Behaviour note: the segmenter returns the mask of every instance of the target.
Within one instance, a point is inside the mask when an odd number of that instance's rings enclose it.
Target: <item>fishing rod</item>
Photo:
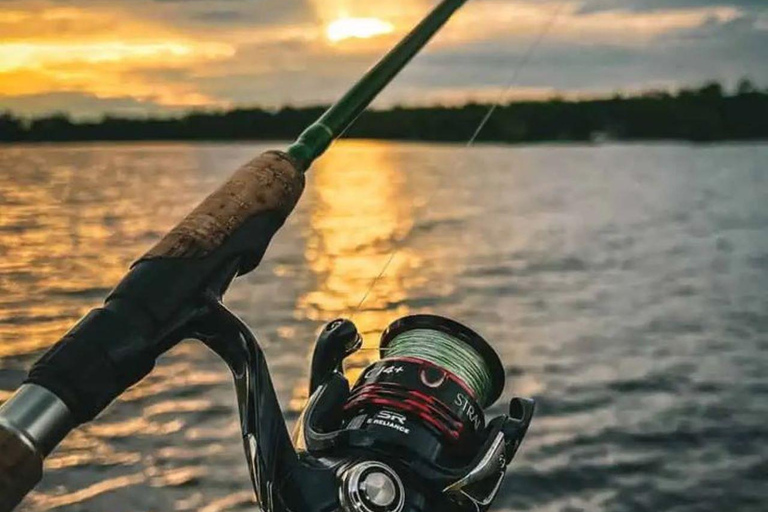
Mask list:
[[[533,401],[513,397],[506,414],[487,422],[483,411],[501,396],[505,374],[500,360],[485,338],[459,323],[437,315],[415,315],[395,321],[381,336],[381,360],[368,367],[351,387],[343,372],[343,360],[361,347],[363,340],[351,320],[337,319],[324,326],[316,342],[310,370],[310,398],[291,439],[281,411],[263,353],[251,330],[220,302],[234,278],[256,269],[272,239],[302,195],[307,170],[467,0],[444,0],[345,95],[297,138],[287,151],[267,151],[239,169],[134,264],[101,306],[85,316],[33,365],[25,382],[0,409],[0,512],[11,511],[42,478],[43,459],[76,427],[92,420],[117,397],[151,372],[157,358],[182,340],[192,338],[202,341],[226,362],[233,374],[247,464],[260,509],[270,512],[369,512],[480,511],[488,509],[533,417]]]

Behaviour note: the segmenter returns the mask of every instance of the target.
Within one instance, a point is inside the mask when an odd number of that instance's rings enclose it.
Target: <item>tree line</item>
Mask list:
[[[559,141],[643,140],[674,140],[704,142],[731,140],[768,140],[768,89],[762,90],[744,78],[733,91],[727,91],[718,82],[710,82],[698,87],[684,88],[674,92],[656,91],[594,99],[568,100],[557,98],[544,101],[517,101],[500,106],[479,135],[478,141],[516,143]],[[54,114],[27,120],[8,112],[0,114],[0,142],[188,140],[292,140],[325,110],[323,106],[301,108],[287,107],[274,111],[257,108],[242,108],[218,112],[192,112],[179,117],[128,118],[108,115],[99,120],[74,120],[65,114]],[[344,137],[360,138],[452,142],[468,140],[488,110],[489,105],[472,103],[461,106],[398,107],[387,110],[374,110],[365,112]]]

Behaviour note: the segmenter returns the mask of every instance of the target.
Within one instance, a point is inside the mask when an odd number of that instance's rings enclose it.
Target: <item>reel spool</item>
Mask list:
[[[504,383],[504,370],[498,357],[485,340],[472,330],[450,319],[432,315],[417,315],[403,318],[395,322],[383,333],[380,346],[381,360],[369,366],[361,375],[344,406],[345,416],[344,428],[377,431],[395,429],[410,437],[403,445],[417,444],[422,447],[424,443],[431,445],[434,453],[450,452],[453,456],[463,454],[485,427],[483,409],[493,404],[501,394]]]

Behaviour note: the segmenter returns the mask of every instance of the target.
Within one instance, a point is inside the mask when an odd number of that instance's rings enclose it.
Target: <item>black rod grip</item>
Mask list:
[[[184,325],[204,308],[204,296],[209,292],[223,293],[234,275],[247,273],[258,265],[272,238],[295,206],[304,188],[304,175],[287,154],[269,150],[241,168],[225,183],[210,195],[135,264],[106,300],[104,307],[94,310],[85,317],[34,365],[26,382],[41,385],[56,394],[69,408],[78,424],[91,420],[119,395],[150,372],[157,357],[183,338]]]

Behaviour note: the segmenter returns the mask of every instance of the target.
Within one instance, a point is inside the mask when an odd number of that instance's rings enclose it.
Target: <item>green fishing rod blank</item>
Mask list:
[[[444,0],[394,48],[373,67],[335,104],[324,113],[318,120],[308,127],[288,149],[288,153],[305,172],[315,159],[322,155],[332,142],[343,134],[376,97],[430,40],[448,20],[467,0]]]

